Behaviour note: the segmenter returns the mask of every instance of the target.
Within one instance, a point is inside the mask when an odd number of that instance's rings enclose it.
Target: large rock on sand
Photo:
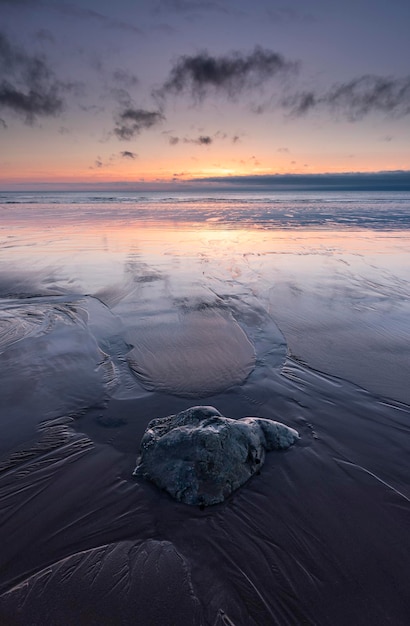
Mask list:
[[[133,474],[149,479],[176,499],[187,504],[198,505],[209,505],[221,502],[235,490],[246,482],[263,465],[266,451],[285,449],[292,445],[299,437],[297,431],[280,423],[261,418],[249,417],[236,420],[224,417],[214,407],[198,406],[167,417],[154,419],[150,422],[142,439],[139,462]]]

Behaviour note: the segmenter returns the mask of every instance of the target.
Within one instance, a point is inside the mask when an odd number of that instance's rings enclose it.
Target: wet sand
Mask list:
[[[410,238],[408,231],[226,229],[217,225],[131,222],[129,218],[77,222],[68,214],[48,228],[46,218],[2,223],[0,293],[0,394],[1,402],[0,511],[1,525],[0,624],[9,625],[201,624],[218,625],[408,625],[410,604],[407,586],[410,570],[409,512],[410,346],[409,312]],[[261,472],[223,503],[203,510],[176,502],[148,482],[131,477],[142,435],[150,419],[174,413],[196,404],[212,405],[229,417],[257,416],[280,421],[300,431],[300,441],[286,452],[269,452]]]

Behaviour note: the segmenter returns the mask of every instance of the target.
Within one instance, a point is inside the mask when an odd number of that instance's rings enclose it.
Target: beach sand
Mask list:
[[[2,240],[0,287],[0,393],[1,403],[0,512],[1,526],[0,623],[9,626],[43,625],[190,624],[228,625],[403,626],[409,624],[410,518],[409,443],[410,419],[410,297],[410,237],[406,231],[225,229],[212,224],[200,227],[123,221],[76,223],[62,220],[52,226],[16,223]],[[176,502],[143,479],[132,477],[141,438],[149,421],[199,404],[213,406],[230,418],[254,416],[278,420],[299,431],[301,440],[286,452],[268,452],[263,469],[222,504],[201,509]]]

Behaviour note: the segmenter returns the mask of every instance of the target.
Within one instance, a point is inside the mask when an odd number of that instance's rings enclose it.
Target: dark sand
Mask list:
[[[139,227],[91,229],[83,241],[73,225],[42,234],[20,228],[1,277],[0,394],[1,401],[0,514],[1,525],[0,620],[1,626],[224,625],[407,626],[410,622],[410,480],[409,238],[405,232],[398,235],[356,232],[280,233]],[[150,419],[174,413],[196,404],[212,405],[229,417],[259,416],[283,422],[299,431],[301,439],[290,451],[269,453],[261,472],[223,503],[203,510],[178,503],[149,483],[131,477],[142,435]],[[37,259],[29,243],[43,251]]]

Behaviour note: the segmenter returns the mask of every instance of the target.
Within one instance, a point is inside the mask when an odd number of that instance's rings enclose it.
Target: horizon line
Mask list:
[[[0,193],[12,192],[71,191],[145,191],[149,192],[158,191],[201,191],[205,186],[210,191],[249,191],[274,189],[279,190],[327,190],[400,191],[410,191],[410,170],[380,170],[369,172],[358,171],[342,172],[266,174],[254,174],[196,177],[183,179],[176,177],[169,179],[149,181],[145,180],[103,181],[97,183],[93,181],[52,182],[48,181],[34,182],[23,181],[7,183],[0,183]]]

